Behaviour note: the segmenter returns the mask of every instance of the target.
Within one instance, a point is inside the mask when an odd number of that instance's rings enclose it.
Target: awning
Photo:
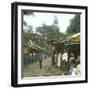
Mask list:
[[[47,51],[43,48],[35,44],[25,44],[23,49],[23,53],[26,54],[32,52],[36,53],[37,52],[45,52]]]
[[[73,35],[69,37],[67,38],[74,41],[79,41],[80,43],[80,33],[78,33]]]

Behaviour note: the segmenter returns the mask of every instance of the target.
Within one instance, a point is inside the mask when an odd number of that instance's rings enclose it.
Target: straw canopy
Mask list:
[[[25,44],[23,49],[23,53],[26,54],[31,52],[32,53],[42,52],[46,52],[47,51],[43,48],[42,48],[39,46],[35,44]]]
[[[73,35],[69,37],[67,38],[74,41],[80,42],[80,33],[78,33]]]

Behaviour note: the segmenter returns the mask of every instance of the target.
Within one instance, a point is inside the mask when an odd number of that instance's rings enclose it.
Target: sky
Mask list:
[[[60,32],[64,32],[63,33],[67,30],[67,28],[70,24],[70,20],[76,15],[74,14],[60,13],[52,13],[38,12],[34,12],[34,16],[32,15],[28,15],[30,16],[26,15],[24,17],[24,21],[27,22],[28,25],[32,25],[34,33],[35,31],[36,33],[36,29],[34,28],[41,26],[42,26],[43,22],[44,23],[47,25],[52,25],[55,18],[54,17],[56,16],[58,20],[58,25]]]

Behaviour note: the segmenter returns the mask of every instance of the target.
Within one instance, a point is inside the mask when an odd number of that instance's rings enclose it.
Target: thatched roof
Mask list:
[[[39,46],[35,44],[25,44],[23,49],[23,53],[27,54],[25,53],[36,52],[45,52],[47,51],[43,48],[42,48]]]
[[[80,43],[80,33],[78,33],[73,35],[69,37],[67,38],[74,41],[79,41]]]

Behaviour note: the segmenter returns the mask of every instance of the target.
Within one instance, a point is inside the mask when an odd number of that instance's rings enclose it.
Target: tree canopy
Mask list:
[[[71,19],[69,27],[68,27],[66,32],[68,33],[66,34],[73,34],[81,32],[80,31],[80,14],[76,14],[74,18],[72,19]]]
[[[28,10],[24,10],[23,13],[25,15],[34,15],[34,13],[33,12]]]

